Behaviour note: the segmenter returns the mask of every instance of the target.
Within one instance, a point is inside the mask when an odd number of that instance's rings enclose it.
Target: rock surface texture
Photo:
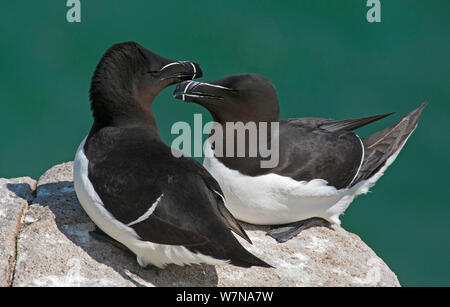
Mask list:
[[[132,254],[105,242],[99,241],[88,233],[94,229],[94,225],[79,204],[74,189],[72,179],[72,169],[73,163],[69,162],[55,166],[46,172],[37,183],[29,177],[13,179],[0,179],[0,286],[400,286],[397,277],[379,257],[356,235],[349,233],[339,226],[334,226],[334,231],[327,228],[311,228],[286,243],[279,244],[265,234],[265,228],[248,225],[243,225],[253,242],[253,246],[241,240],[242,244],[252,252],[274,266],[273,269],[254,268],[243,269],[232,266],[221,266],[197,265],[182,267],[171,265],[163,270],[153,268],[141,269]]]

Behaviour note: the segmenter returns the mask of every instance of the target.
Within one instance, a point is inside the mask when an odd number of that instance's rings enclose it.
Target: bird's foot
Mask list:
[[[304,230],[313,227],[326,227],[330,229],[333,229],[330,222],[322,218],[316,217],[311,218],[296,222],[287,224],[273,226],[271,230],[267,232],[267,236],[268,235],[275,239],[278,243],[283,243],[288,241],[297,235]]]

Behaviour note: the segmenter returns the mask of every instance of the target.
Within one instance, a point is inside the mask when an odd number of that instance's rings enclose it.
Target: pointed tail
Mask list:
[[[259,258],[248,251],[241,245],[239,243],[239,246],[235,246],[234,250],[230,251],[230,260],[231,264],[242,267],[248,268],[252,266],[256,266],[268,268],[272,268],[274,267]]]
[[[366,138],[362,139],[365,151],[364,156],[364,161],[359,172],[352,185],[354,185],[363,180],[370,178],[379,172],[384,165],[392,163],[396,156],[400,151],[409,137],[415,129],[422,112],[428,103],[428,99],[427,101],[399,121],[393,125]]]
[[[272,266],[253,254],[245,248],[231,232],[230,230],[226,229],[217,232],[219,238],[213,238],[216,239],[207,244],[196,246],[185,246],[193,252],[199,252],[202,254],[211,256],[216,259],[228,261],[230,263],[236,266],[247,268],[253,266],[257,266],[269,268],[272,268]]]

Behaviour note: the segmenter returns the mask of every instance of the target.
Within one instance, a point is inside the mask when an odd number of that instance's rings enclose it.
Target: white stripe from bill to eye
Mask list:
[[[188,96],[186,97],[195,98],[204,98],[204,96],[192,94],[183,94],[183,97]]]
[[[362,156],[360,164],[358,169],[353,179],[349,185],[347,186],[350,187],[353,183],[354,181],[357,177],[361,169],[364,159],[365,151],[363,143],[360,137],[358,136],[357,136],[360,142],[362,150]]]
[[[144,214],[136,220],[128,224],[127,225],[127,226],[131,226],[135,224],[139,223],[149,218],[151,215],[155,210],[157,206],[160,202],[164,194],[161,194],[160,196]]]
[[[171,66],[179,64],[177,65],[181,64],[177,62],[173,62],[171,63],[170,63],[161,68],[160,71],[162,71],[167,68]]]
[[[208,86],[212,87],[219,88],[227,90],[231,90],[233,89],[221,86],[208,83],[204,83],[202,82],[199,84]]]

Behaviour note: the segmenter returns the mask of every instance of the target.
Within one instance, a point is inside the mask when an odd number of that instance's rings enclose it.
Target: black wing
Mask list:
[[[315,179],[322,179],[327,181],[329,185],[336,187],[337,189],[345,188],[350,184],[358,170],[362,159],[362,143],[358,136],[352,132],[343,130],[335,131],[330,131],[320,128],[321,125],[331,121],[326,119],[314,119],[310,118],[302,119],[298,118],[280,121],[280,138],[279,142],[280,152],[280,164],[270,172],[284,176],[288,176],[298,181],[309,181]]]
[[[215,232],[225,231],[227,227],[249,241],[250,240],[243,229],[224,206],[223,194],[218,184],[210,174],[196,161],[190,158],[174,158],[169,149],[162,142],[152,139],[144,129],[129,129],[105,128],[88,138],[85,148],[87,157],[89,161],[89,178],[103,202],[106,209],[117,219],[133,228],[143,240],[164,244],[185,245],[185,246],[206,244]],[[144,215],[159,200],[153,213],[140,222],[135,222]],[[114,144],[107,140],[114,139]]]
[[[395,113],[395,112],[385,114],[362,118],[333,121],[332,120],[326,121],[318,125],[321,128],[333,132],[342,130],[351,131],[355,130],[364,126],[370,123],[374,122],[391,115]]]
[[[155,165],[154,161],[159,161],[160,152],[152,153],[152,149],[138,143],[134,137],[130,137],[128,141],[123,137],[127,134],[113,128],[106,128],[89,138],[86,143],[85,149],[89,164],[89,178],[107,210],[119,221],[132,227],[143,240],[162,244],[187,245],[205,244],[209,240],[200,233],[185,226],[190,223],[183,223],[168,219],[169,213],[173,200],[170,189],[171,185],[178,184],[180,192],[186,189],[186,185],[182,186],[175,175],[169,170],[165,170],[159,165]],[[160,201],[155,210],[149,217],[141,222],[132,224],[145,214],[160,197]],[[111,137],[117,141],[113,143],[107,141]],[[180,217],[188,221],[189,217]],[[116,146],[119,142],[122,146]],[[167,185],[163,184],[163,180]]]
[[[292,178],[298,181],[309,181],[315,179],[322,179],[338,189],[350,186],[354,180],[363,159],[363,144],[353,130],[390,115],[394,113],[391,113],[369,117],[337,121],[324,118],[299,118],[280,120],[279,147],[279,162],[277,166],[269,169],[261,167],[262,157],[251,158],[247,157],[241,158],[235,158],[219,157],[218,159],[228,167],[239,171],[243,174],[251,176],[257,176],[272,173]]]

